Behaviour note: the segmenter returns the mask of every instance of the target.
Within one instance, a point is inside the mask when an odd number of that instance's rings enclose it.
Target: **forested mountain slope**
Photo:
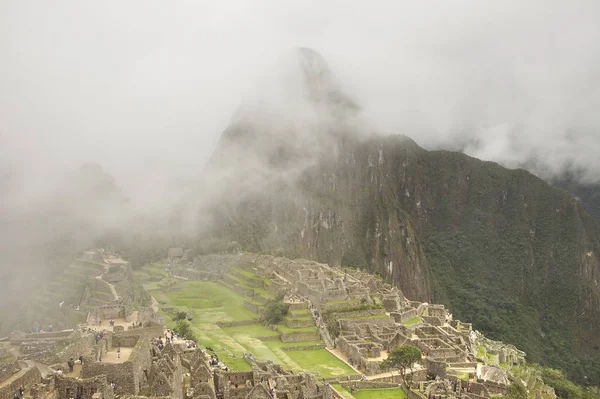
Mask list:
[[[473,320],[475,327],[493,338],[516,344],[527,352],[529,360],[563,368],[580,381],[585,374],[600,384],[600,251],[600,227],[575,198],[523,170],[511,170],[455,152],[427,151],[405,136],[378,136],[361,124],[358,108],[331,79],[328,69],[318,55],[305,51],[301,53],[309,101],[314,105],[316,117],[305,124],[276,113],[263,112],[255,120],[250,113],[236,119],[224,133],[206,173],[214,175],[219,199],[209,213],[215,217],[213,236],[235,240],[250,250],[281,252],[288,256],[302,256],[324,262],[362,267],[379,273],[414,299],[440,301],[448,305],[459,319]]]

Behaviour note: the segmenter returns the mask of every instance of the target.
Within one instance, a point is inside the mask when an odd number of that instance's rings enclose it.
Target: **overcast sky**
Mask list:
[[[427,148],[465,148],[469,154],[513,166],[532,158],[544,169],[557,173],[570,165],[585,169],[587,178],[600,180],[600,1],[582,1],[420,1],[288,1],[282,0],[220,1],[111,1],[59,0],[47,1],[1,0],[0,13],[0,161],[21,163],[41,181],[48,172],[88,161],[99,162],[122,182],[137,180],[144,169],[146,176],[165,172],[192,178],[210,155],[219,136],[243,98],[254,95],[259,80],[268,76],[280,54],[297,46],[308,46],[320,52],[363,108],[366,116],[383,133],[405,133]]]

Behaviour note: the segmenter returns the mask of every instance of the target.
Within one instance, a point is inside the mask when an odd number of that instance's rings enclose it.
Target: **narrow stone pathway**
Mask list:
[[[29,361],[24,361],[27,363],[27,367],[22,369],[19,371],[15,373],[5,380],[0,383],[0,388],[3,388],[9,385],[17,379],[21,377],[22,376],[34,366],[33,362]]]
[[[121,299],[116,290],[113,284],[112,284],[108,282],[103,279],[104,273],[105,275],[108,271],[108,269],[109,268],[105,267],[105,272],[100,275],[95,277],[97,279],[108,285],[109,288],[114,298],[114,301],[120,301],[120,299]]]
[[[158,302],[155,298],[154,296],[151,297],[152,303],[152,308],[155,313],[158,313],[159,309]]]

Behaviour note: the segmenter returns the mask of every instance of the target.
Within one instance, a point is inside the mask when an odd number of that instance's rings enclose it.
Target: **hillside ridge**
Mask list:
[[[291,257],[303,257],[334,265],[356,266],[378,274],[416,300],[426,301],[435,300],[453,308],[458,317],[473,320],[475,326],[494,339],[501,339],[524,349],[534,361],[567,369],[566,358],[574,355],[579,360],[577,366],[569,365],[570,376],[580,379],[600,369],[600,337],[592,332],[600,329],[600,226],[571,194],[551,186],[523,169],[509,170],[493,162],[485,162],[458,152],[425,150],[404,135],[384,136],[374,133],[352,113],[339,112],[338,103],[318,104],[319,118],[306,125],[291,124],[285,115],[275,115],[271,124],[247,118],[229,127],[237,135],[224,137],[212,158],[220,161],[207,167],[210,172],[217,170],[221,189],[218,203],[208,212],[215,217],[213,236],[239,242],[247,250],[282,253]]]

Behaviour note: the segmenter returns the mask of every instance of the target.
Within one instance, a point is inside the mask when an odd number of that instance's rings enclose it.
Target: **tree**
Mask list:
[[[524,385],[520,381],[516,379],[509,375],[510,384],[511,383],[508,389],[508,392],[505,398],[510,399],[527,399],[527,390]]]
[[[265,304],[265,309],[261,319],[267,324],[270,325],[275,325],[281,323],[286,315],[288,314],[289,309],[289,305],[283,302],[284,295],[279,295],[278,297],[270,300]]]
[[[187,320],[178,320],[176,326],[176,327],[172,329],[180,336],[186,339],[187,340],[194,340],[195,342],[195,337],[192,330],[191,325]]]
[[[401,346],[390,353],[387,358],[381,364],[382,369],[399,369],[402,378],[405,386],[408,386],[407,373],[406,374],[407,369],[412,372],[413,366],[417,361],[421,360],[422,355],[420,350],[413,346]]]
[[[175,316],[174,320],[186,320],[187,318],[187,313],[183,311],[179,311]]]

